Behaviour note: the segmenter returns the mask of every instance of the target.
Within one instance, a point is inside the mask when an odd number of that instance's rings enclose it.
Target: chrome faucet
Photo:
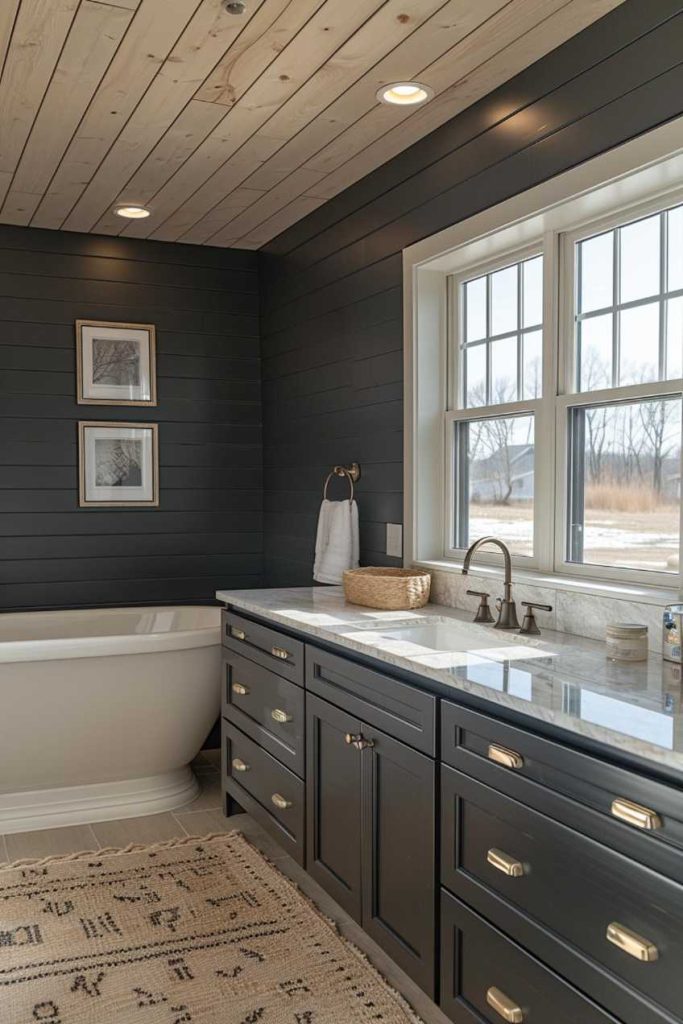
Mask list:
[[[463,575],[468,575],[472,558],[475,552],[482,546],[486,544],[493,544],[499,547],[503,555],[504,561],[504,596],[495,603],[498,611],[498,618],[493,628],[502,629],[520,629],[515,604],[512,598],[512,570],[510,552],[506,545],[496,537],[486,536],[475,541],[466,552],[462,570]]]

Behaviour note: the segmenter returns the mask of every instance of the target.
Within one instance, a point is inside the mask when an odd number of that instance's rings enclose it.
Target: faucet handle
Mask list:
[[[549,612],[553,610],[552,605],[529,602],[521,602],[522,607],[528,609],[525,613],[522,625],[519,631],[522,634],[540,635],[540,631],[534,615],[534,610],[541,610]]]
[[[487,592],[476,591],[469,589],[466,592],[467,595],[480,597],[480,602],[475,617],[474,621],[482,623],[490,623],[494,621],[488,602],[490,594]]]

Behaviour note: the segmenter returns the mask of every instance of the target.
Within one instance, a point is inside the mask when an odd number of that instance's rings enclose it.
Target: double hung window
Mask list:
[[[680,577],[681,531],[681,464],[683,361],[683,204],[651,204],[567,231],[547,232],[522,250],[510,250],[488,262],[461,269],[449,279],[448,407],[445,416],[446,487],[445,554],[457,559],[475,539],[490,533],[505,541],[518,564],[561,573],[674,584]]]

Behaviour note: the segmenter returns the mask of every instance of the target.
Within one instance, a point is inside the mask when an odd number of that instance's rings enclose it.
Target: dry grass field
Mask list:
[[[678,534],[680,526],[680,510],[677,504],[656,502],[650,489],[603,487],[588,489],[585,517],[584,562],[600,565],[608,564],[650,570],[675,572],[678,568]],[[526,502],[507,506],[491,504],[473,504],[470,509],[470,535],[473,540],[490,532],[506,541],[514,553],[529,554],[532,534],[532,506]]]

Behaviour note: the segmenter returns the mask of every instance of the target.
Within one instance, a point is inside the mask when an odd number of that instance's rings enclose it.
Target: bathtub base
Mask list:
[[[103,821],[129,818],[169,811],[189,803],[199,793],[199,785],[190,767],[186,766],[169,772],[149,777],[113,782],[0,794],[0,835]]]

